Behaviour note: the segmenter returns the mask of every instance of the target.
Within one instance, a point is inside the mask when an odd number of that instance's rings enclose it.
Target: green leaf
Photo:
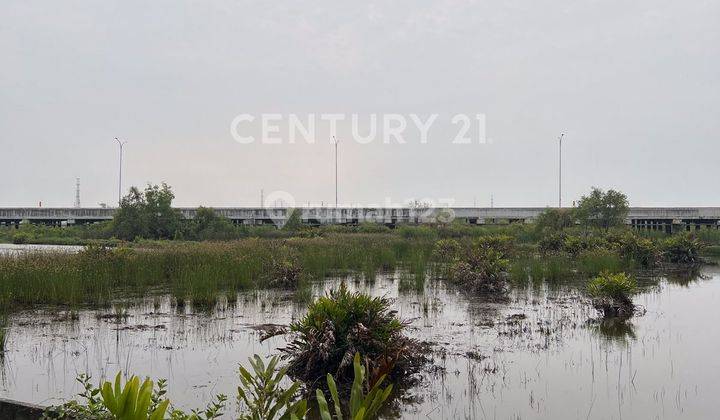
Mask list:
[[[322,420],[332,420],[332,416],[331,416],[327,402],[323,393],[320,389],[316,389],[316,396],[318,403],[319,410]]]
[[[157,407],[150,416],[148,420],[163,420],[170,401],[166,399],[160,403],[159,403]]]
[[[330,391],[332,400],[333,400],[334,408],[337,419],[342,420],[343,418],[341,407],[339,400],[339,396],[336,384],[332,375],[328,373],[327,375],[327,381],[328,387]]]

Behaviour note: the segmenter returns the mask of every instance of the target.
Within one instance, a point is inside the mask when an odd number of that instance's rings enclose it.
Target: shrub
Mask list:
[[[576,217],[574,209],[564,209],[548,208],[539,215],[535,223],[536,229],[539,231],[561,231],[566,228],[572,227],[576,221]]]
[[[12,237],[12,243],[15,244],[27,244],[30,240],[30,235],[24,232],[17,232],[19,233],[15,233]]]
[[[614,274],[605,271],[589,283],[587,289],[589,294],[593,299],[593,304],[597,309],[602,311],[605,317],[616,316],[628,316],[632,315],[634,306],[632,302],[632,296],[636,293],[637,287],[637,283],[635,279],[622,272]]]
[[[700,254],[704,246],[704,244],[694,236],[682,234],[666,239],[663,244],[663,259],[672,263],[691,264],[697,263],[701,261]]]
[[[542,237],[538,243],[538,248],[541,253],[546,254],[559,252],[563,250],[565,242],[567,235],[563,233],[553,233]]]
[[[504,259],[502,253],[494,249],[485,247],[474,247],[469,249],[457,260],[450,266],[450,278],[453,282],[465,286],[473,292],[483,294],[494,294],[506,292],[507,272],[509,265],[508,260]]]
[[[460,252],[462,247],[458,241],[453,239],[441,239],[436,242],[432,254],[433,258],[441,262],[447,262],[452,261],[458,256]]]
[[[600,248],[607,248],[607,243],[602,238],[594,236],[567,236],[564,241],[563,246],[563,251],[571,255],[577,255],[583,252]]]
[[[290,325],[290,330],[295,336],[292,342],[282,350],[289,359],[289,374],[310,383],[325,377],[329,373],[334,375],[340,382],[345,383],[353,371],[352,362],[355,352],[363,355],[365,365],[373,372],[381,372],[396,376],[414,372],[421,366],[422,360],[417,357],[418,344],[403,335],[404,325],[389,308],[391,302],[386,298],[374,297],[358,292],[350,292],[343,282],[339,289],[330,292],[310,303],[306,316]]]
[[[482,236],[475,241],[474,245],[479,248],[492,249],[500,253],[503,258],[507,258],[514,254],[515,248],[515,243],[514,238],[508,235],[490,235],[486,236]]]
[[[276,287],[287,287],[296,288],[301,280],[302,270],[298,257],[297,252],[285,246],[280,246],[272,250],[269,258],[267,272],[270,277],[270,285]]]
[[[631,260],[643,267],[650,267],[656,264],[659,258],[657,248],[652,240],[641,238],[631,233],[625,233],[624,235],[616,236],[609,235],[607,239],[611,248],[615,249],[619,255],[626,259]]]

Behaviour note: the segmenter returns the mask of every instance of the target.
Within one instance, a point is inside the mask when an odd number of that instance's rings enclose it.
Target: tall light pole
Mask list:
[[[128,142],[126,141],[122,141],[115,137],[115,139],[119,145],[120,152],[119,159],[119,171],[118,194],[118,206],[122,205],[121,204],[122,194],[122,170],[123,150],[123,146]]]
[[[559,189],[558,194],[558,208],[562,208],[562,142],[564,135],[562,132],[558,139],[559,141],[559,162],[558,185]]]
[[[334,135],[333,138],[335,149],[335,207],[337,210],[338,204],[338,141]]]

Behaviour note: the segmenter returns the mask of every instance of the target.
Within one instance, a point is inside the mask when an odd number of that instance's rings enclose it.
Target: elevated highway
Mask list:
[[[532,223],[546,207],[477,208],[462,207],[444,208],[414,208],[304,207],[299,209],[303,223],[315,225],[336,224],[352,224],[371,222],[389,225],[427,223],[459,219],[474,224]],[[720,207],[632,207],[625,222],[637,228],[667,231],[680,228],[690,230],[705,228],[719,229],[720,225]],[[112,219],[115,209],[111,208],[37,208],[0,208],[0,225],[18,226],[22,223],[57,225],[94,223]],[[235,207],[216,207],[215,212],[238,224],[255,225],[272,224],[281,226],[286,222],[290,208]],[[185,219],[193,219],[198,208],[176,208]]]

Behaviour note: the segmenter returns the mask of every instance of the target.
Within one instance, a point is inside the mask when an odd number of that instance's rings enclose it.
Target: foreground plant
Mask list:
[[[299,419],[304,418],[307,412],[307,401],[303,399],[297,399],[297,394],[301,384],[294,381],[289,388],[284,389],[281,384],[287,373],[287,367],[275,370],[280,358],[275,355],[266,366],[258,354],[248,360],[252,368],[252,373],[240,365],[240,376],[241,384],[238,388],[238,401],[244,404],[247,410],[238,417],[242,420],[250,420]]]
[[[170,401],[165,397],[166,391],[166,380],[159,380],[155,385],[151,380],[147,379],[141,383],[137,376],[132,376],[123,386],[120,373],[118,373],[113,384],[106,381],[96,388],[91,384],[89,376],[83,374],[78,376],[77,381],[83,385],[83,391],[79,395],[84,401],[73,400],[59,406],[49,407],[43,415],[43,419],[124,420],[162,420],[168,418],[175,420],[208,420],[220,417],[226,401],[225,396],[219,395],[204,411],[194,410],[188,414],[180,410],[172,410],[168,412]]]
[[[375,418],[379,410],[388,398],[392,391],[393,385],[391,384],[384,388],[380,387],[387,375],[383,375],[373,384],[366,383],[366,373],[365,368],[361,364],[361,359],[359,353],[355,353],[353,365],[354,371],[354,381],[351,388],[349,405],[347,410],[348,414],[347,418],[354,420],[362,420]],[[334,407],[335,418],[339,420],[344,419],[339,395],[336,384],[332,375],[327,374],[327,383],[333,403]],[[316,392],[321,418],[324,420],[332,420],[333,417],[330,412],[325,395],[319,388]],[[364,389],[367,385],[369,392],[365,394]]]
[[[632,316],[634,309],[634,305],[632,301],[632,296],[637,292],[637,283],[635,279],[623,272],[613,274],[609,272],[605,271],[588,284],[588,293],[593,299],[593,303],[596,308],[601,311],[605,317],[627,317]]]
[[[294,340],[283,350],[289,360],[289,372],[291,376],[310,383],[323,379],[328,374],[333,374],[339,383],[349,383],[353,370],[352,362],[355,353],[361,353],[373,380],[387,374],[398,381],[420,369],[424,360],[418,343],[404,336],[403,332],[405,324],[398,319],[395,311],[390,310],[390,300],[357,292],[350,292],[343,282],[339,288],[317,299],[310,304],[306,316],[290,325],[290,330],[295,336]]]

